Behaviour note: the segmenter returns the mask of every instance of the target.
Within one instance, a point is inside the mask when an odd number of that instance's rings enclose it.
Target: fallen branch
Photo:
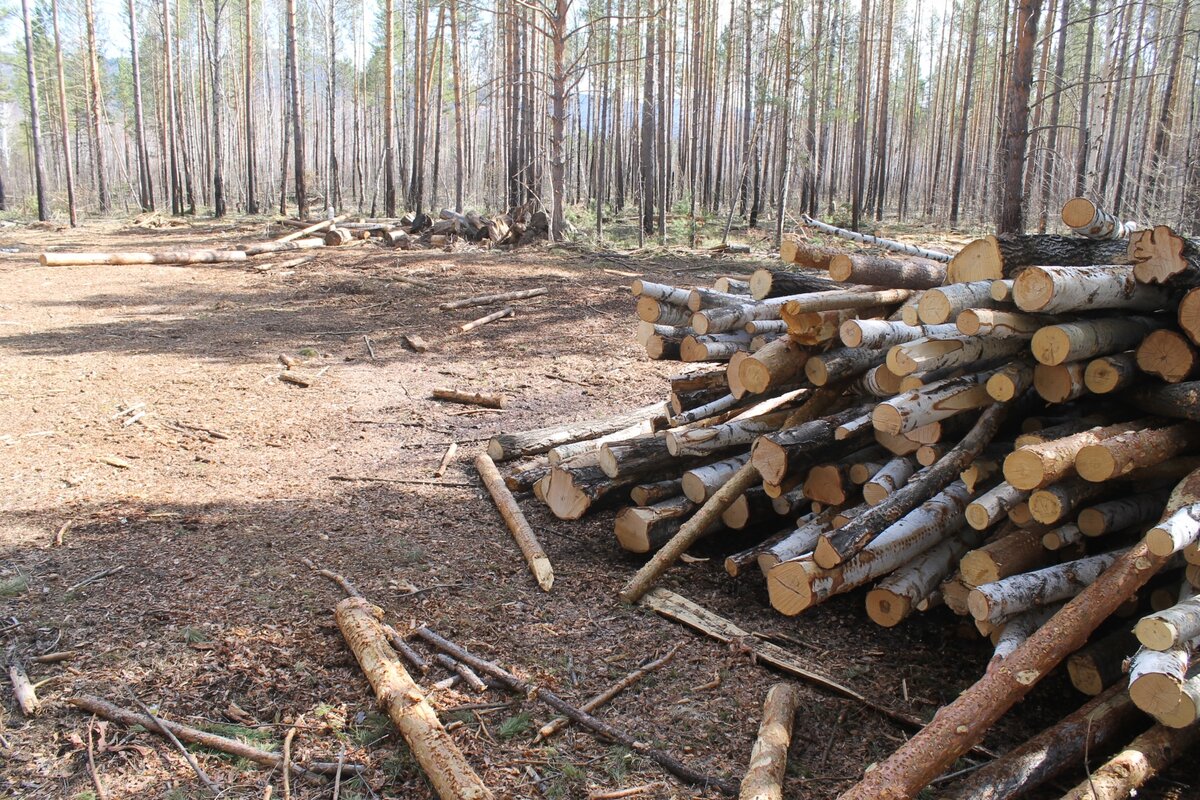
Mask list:
[[[547,294],[545,286],[533,289],[470,297],[460,300],[443,303],[438,306],[441,311],[474,307],[513,300],[527,299]]]
[[[84,711],[128,727],[139,726],[156,734],[155,721],[165,730],[170,730],[178,739],[235,756],[274,769],[281,767],[282,759],[280,755],[253,747],[246,743],[157,717],[152,719],[148,716],[123,709],[94,696],[84,695],[68,699],[68,703]],[[321,776],[335,774],[338,767],[335,763],[315,762],[305,766],[293,763],[290,767],[292,774],[312,780],[321,780]],[[357,774],[365,772],[365,766],[354,764],[342,764],[342,773]]]
[[[514,309],[510,306],[493,313],[464,324],[460,326],[460,331],[465,333],[499,319],[514,315]]]
[[[594,696],[581,706],[580,710],[589,713],[606,704],[626,689],[634,685],[647,675],[667,664],[673,659],[679,649],[678,643],[668,651],[665,655],[638,668],[602,692]],[[536,744],[552,736],[568,724],[571,720],[560,716],[540,728],[534,742]]]
[[[734,795],[738,792],[735,785],[723,779],[704,775],[681,763],[669,754],[648,745],[629,734],[608,724],[569,704],[550,691],[522,680],[492,662],[482,659],[425,627],[416,629],[415,634],[435,648],[470,666],[477,671],[491,676],[512,691],[542,701],[577,724],[633,750],[657,763],[669,772],[688,784],[714,788],[727,795]]]
[[[221,794],[220,788],[214,783],[200,766],[193,755],[183,744],[170,728],[162,725],[157,715],[139,699],[127,685],[126,690],[135,704],[151,722],[150,730],[158,733],[172,743],[180,752],[186,761],[206,788],[216,796]],[[286,777],[287,763],[285,753],[284,767]]]
[[[504,404],[504,396],[496,394],[470,393],[456,390],[440,388],[434,388],[431,393],[434,399],[443,400],[466,404],[483,406],[487,408],[500,409]]]
[[[377,482],[403,484],[428,485],[452,488],[475,488],[475,484],[464,482],[459,482],[425,479],[410,479],[368,476],[354,476],[332,475],[328,479],[343,482]]]
[[[22,714],[27,717],[35,716],[40,710],[40,701],[36,694],[36,689],[30,681],[24,669],[19,664],[13,663],[9,665],[9,677],[13,687],[14,697]]]
[[[741,784],[739,800],[782,800],[782,784],[787,764],[787,753],[790,743],[795,714],[801,698],[795,685],[785,682],[773,685],[767,694],[757,740],[753,747],[749,766]]]

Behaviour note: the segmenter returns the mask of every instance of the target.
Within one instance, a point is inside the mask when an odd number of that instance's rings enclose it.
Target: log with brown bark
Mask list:
[[[1043,677],[1072,652],[1078,649],[1095,629],[1156,573],[1165,561],[1152,555],[1144,546],[1136,546],[1121,556],[1100,576],[1004,660],[1002,668],[991,671],[937,713],[931,723],[863,777],[860,782],[842,794],[840,800],[910,800],[977,742],[1004,713],[1021,700]]]
[[[506,487],[492,459],[485,453],[480,453],[475,460],[475,466],[489,493],[529,566],[540,588],[544,591],[550,591],[554,578],[551,564],[523,513]]]
[[[1062,800],[1121,800],[1132,795],[1152,777],[1182,756],[1200,739],[1200,728],[1192,727],[1177,729],[1156,725],[1133,740],[1130,744],[1091,774],[1063,797]]]
[[[339,628],[386,711],[439,796],[445,800],[464,798],[493,798],[492,794],[468,763],[450,735],[445,730],[432,707],[388,644],[379,617],[381,612],[363,598],[349,597],[338,603],[335,614]]]
[[[918,258],[903,260],[866,255],[839,254],[830,259],[829,274],[834,281],[883,287],[920,290],[941,286],[946,278],[946,265],[942,262]]]
[[[808,268],[826,270],[832,258],[836,255],[838,251],[810,243],[793,236],[782,240],[780,247],[780,256],[782,261],[787,264],[795,264]],[[756,275],[760,272],[771,274],[789,274],[781,270],[764,270],[756,270]]]
[[[1048,555],[1043,548],[1041,540],[1044,529],[1019,529],[1010,522],[1006,527],[1002,528],[992,540],[980,547],[965,553],[960,563],[960,572],[965,583],[971,586],[978,586],[1032,570],[1044,564]]]
[[[771,687],[764,702],[762,718],[747,770],[740,787],[739,800],[783,800],[782,786],[787,764],[787,753],[791,738],[795,713],[800,704],[801,696],[796,686],[790,683],[777,683]]]
[[[1057,365],[1036,364],[1034,369],[1033,382],[1035,393],[1049,404],[1064,404],[1082,397],[1087,391],[1084,377],[1087,363],[1081,361]]]
[[[1084,447],[1075,456],[1075,467],[1078,474],[1086,480],[1094,482],[1108,481],[1126,475],[1134,470],[1159,464],[1177,455],[1191,451],[1200,445],[1200,424],[1184,422],[1173,425],[1146,430],[1121,433]]]
[[[650,505],[624,508],[618,514],[614,523],[614,531],[618,542],[623,549],[636,553],[646,553],[655,551],[668,541],[678,530],[685,520],[696,508],[696,503],[685,497],[677,496]]]
[[[1150,423],[1147,419],[1133,422],[1125,422],[1103,427],[1097,427],[1043,443],[1019,448],[1005,457],[1003,469],[1005,480],[1019,489],[1032,490],[1044,487],[1075,474],[1075,458],[1084,447],[1096,444],[1112,436],[1145,429]]]
[[[1101,357],[1088,362],[1084,374],[1084,382],[1087,389],[1094,394],[1110,394],[1133,386],[1137,380],[1138,374],[1135,353],[1131,351]]]
[[[1161,329],[1152,331],[1137,345],[1135,356],[1138,368],[1144,372],[1161,378],[1169,383],[1178,384],[1196,375],[1200,368],[1200,354],[1184,335],[1174,330]]]
[[[1077,523],[1082,533],[1089,537],[1096,537],[1124,530],[1133,526],[1159,519],[1166,503],[1168,495],[1166,491],[1139,492],[1139,493],[1125,497],[1096,504],[1083,509],[1078,514]]]
[[[1021,797],[1050,782],[1083,762],[1087,754],[1105,751],[1110,744],[1133,731],[1140,720],[1122,685],[1112,687],[1037,735],[951,786],[949,792],[941,796],[958,800],[1012,800]]]
[[[739,380],[749,392],[759,394],[785,386],[794,381],[803,371],[809,352],[793,338],[784,336],[768,344],[741,362],[738,371]]]
[[[839,289],[838,283],[823,275],[815,273],[815,269],[827,269],[828,259],[832,258],[835,252],[814,248],[803,251],[814,256],[810,261],[824,261],[823,265],[812,263],[801,265],[813,268],[807,271],[799,271],[760,269],[755,271],[749,280],[750,296],[757,300],[763,300],[785,296]]]
[[[811,466],[822,457],[822,451],[837,442],[835,436],[838,426],[858,415],[862,407],[856,407],[830,414],[808,422],[773,433],[769,433],[754,441],[751,453],[755,468],[766,482],[780,484],[788,475]]]

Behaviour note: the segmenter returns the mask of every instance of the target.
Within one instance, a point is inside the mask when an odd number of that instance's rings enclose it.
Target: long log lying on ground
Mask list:
[[[782,786],[787,764],[787,753],[790,742],[795,713],[800,703],[801,698],[796,686],[789,683],[778,683],[771,687],[764,702],[762,718],[747,770],[740,787],[739,800],[782,800]]]
[[[168,730],[180,741],[201,746],[274,769],[282,768],[284,761],[280,754],[256,748],[238,740],[222,736],[165,719],[156,714],[153,718],[123,709],[97,697],[89,695],[80,695],[67,699],[68,703],[86,712],[131,728],[139,727],[151,732],[156,732],[156,724]],[[362,765],[332,762],[311,762],[304,764],[290,762],[288,766],[292,775],[320,781],[340,771],[346,777],[362,773],[366,770]]]
[[[379,610],[362,598],[348,597],[338,603],[335,613],[338,626],[381,702],[439,796],[445,800],[464,798],[492,798],[493,795],[467,762],[451,736],[446,732],[435,712],[387,642],[387,638],[378,618]]]
[[[945,796],[960,800],[1009,800],[1026,795],[1084,761],[1086,754],[1104,751],[1107,745],[1133,730],[1140,718],[1124,689],[1124,684],[1111,687],[1053,725],[951,787],[951,794]]]
[[[540,588],[544,591],[550,591],[554,578],[551,564],[524,515],[505,485],[492,459],[485,452],[476,456],[475,465],[487,489],[529,566]]]
[[[415,630],[415,635],[434,647],[479,672],[490,676],[515,693],[542,701],[572,721],[604,737],[624,746],[657,763],[685,783],[718,790],[727,795],[736,795],[737,787],[726,780],[705,775],[683,764],[664,751],[648,746],[643,739],[639,739],[596,718],[564,701],[551,691],[522,680],[493,662],[482,659],[426,627]]]
[[[1004,660],[1003,665],[987,674],[936,714],[933,721],[843,795],[839,800],[909,800],[984,736],[987,730],[1069,654],[1079,649],[1094,630],[1158,572],[1167,559],[1155,556],[1143,543],[1125,552],[1101,575]],[[1200,482],[1200,473],[1194,473],[1182,483]]]
[[[301,250],[324,247],[326,242],[321,238],[306,238],[287,242],[263,242],[245,245],[239,245],[238,249],[243,251],[248,256],[253,256],[279,252]]]
[[[544,287],[534,288],[535,289],[513,291],[509,292],[475,296],[439,304],[438,309],[443,310],[449,310],[474,307],[521,299],[529,299],[547,294],[548,290]]]
[[[45,266],[129,265],[178,265],[243,261],[247,259],[247,253],[239,250],[196,250],[195,251],[135,252],[105,253],[100,252],[82,253],[42,253],[39,257],[40,263]]]
[[[1135,794],[1138,788],[1184,753],[1200,739],[1200,728],[1173,729],[1160,725],[1156,725],[1135,739],[1124,749],[1099,768],[1064,796],[1062,800],[1121,800]]]
[[[563,424],[516,434],[498,434],[489,440],[487,453],[495,461],[502,461],[546,452],[559,445],[599,437],[631,426],[647,419],[665,418],[669,411],[667,403],[657,402],[640,408],[603,418]]]

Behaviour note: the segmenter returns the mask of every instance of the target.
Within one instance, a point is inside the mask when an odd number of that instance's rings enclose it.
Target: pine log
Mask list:
[[[1181,333],[1173,330],[1155,330],[1147,335],[1137,346],[1135,355],[1138,368],[1147,373],[1161,378],[1169,383],[1176,384],[1182,382],[1195,375],[1200,367],[1200,354]]]
[[[1053,323],[1053,318],[1046,316],[983,308],[968,308],[959,313],[955,319],[955,325],[958,332],[964,335],[1027,339],[1031,338],[1040,328]]]
[[[630,492],[631,500],[638,506],[645,507],[682,494],[682,478],[672,479],[636,485]]]
[[[837,348],[826,352],[809,356],[804,365],[804,374],[813,385],[820,386],[830,385],[861,374],[884,363],[886,356],[885,351],[875,351],[864,348]]]
[[[834,288],[836,284],[817,275],[786,270],[758,269],[750,276],[750,295],[757,300]],[[797,249],[797,259],[792,262],[813,270],[827,270],[830,259],[837,253],[833,250],[808,245],[798,244]]]
[[[1002,234],[973,241],[961,250],[950,263],[947,280],[957,282],[985,280],[997,280],[1012,277],[1020,268],[1037,265],[1081,266],[1128,263],[1125,241],[1102,241],[1073,237],[1049,235]]]
[[[984,280],[967,283],[955,283],[927,291],[922,294],[917,310],[920,321],[926,325],[951,324],[962,311],[972,308],[995,308],[998,304],[991,296],[991,280]]]
[[[1136,790],[1182,755],[1200,739],[1200,728],[1173,729],[1160,725],[1156,725],[1136,738],[1124,749],[1100,767],[1065,795],[1061,800],[1118,800],[1137,794]]]
[[[741,362],[739,367],[738,376],[741,382],[749,392],[758,394],[778,389],[792,381],[803,372],[808,355],[808,351],[791,337],[785,336],[770,343]]]
[[[903,260],[864,255],[838,254],[829,261],[829,277],[836,281],[883,287],[920,290],[941,286],[946,278],[946,264],[937,261],[919,258]]]
[[[892,347],[887,353],[886,362],[892,373],[903,376],[952,367],[967,367],[992,359],[1009,357],[1025,350],[1026,344],[1023,340],[986,337],[955,336],[941,339],[921,339]]]
[[[964,412],[988,406],[993,402],[986,389],[986,382],[992,374],[984,372],[937,382],[917,391],[880,402],[872,412],[872,424],[875,429],[894,435],[900,435]]]
[[[1052,525],[1059,524],[1067,519],[1075,509],[1104,493],[1102,485],[1088,482],[1078,477],[1071,477],[1044,488],[1034,490],[1027,501],[1034,520],[1044,525]]]
[[[969,595],[968,607],[973,617],[996,624],[1005,618],[1038,607],[1066,600],[1077,595],[1094,582],[1129,549],[1087,557],[1012,576],[976,586]]]
[[[475,466],[489,493],[492,497],[500,513],[527,562],[540,588],[544,591],[550,591],[553,583],[553,572],[551,564],[524,515],[505,485],[493,461],[485,452],[476,457]]]
[[[828,234],[864,244],[873,245],[897,252],[941,262],[947,262],[951,260],[951,255],[943,252],[919,247],[907,243],[841,228],[821,222],[805,214],[801,221],[806,225]]]
[[[1075,467],[1078,474],[1086,480],[1096,482],[1112,480],[1138,469],[1161,463],[1175,456],[1192,450],[1200,444],[1200,423],[1184,422],[1160,428],[1121,433],[1084,447],[1075,456]]]
[[[764,703],[763,714],[756,740],[753,747],[748,768],[740,787],[739,800],[783,800],[782,786],[787,764],[787,754],[791,739],[794,717],[801,700],[800,694],[796,686],[790,683],[777,683],[769,690]]]
[[[1186,272],[1194,273],[1200,270],[1200,242],[1179,236],[1169,226],[1159,225],[1152,229],[1137,231],[1130,235],[1127,247],[1128,260],[1133,263],[1135,277],[1139,282],[1147,284],[1162,284]]]
[[[1163,320],[1147,317],[1125,316],[1058,324],[1039,329],[1030,343],[1030,349],[1038,363],[1049,365],[1059,365],[1132,349],[1137,346],[1154,331],[1164,324]],[[1139,366],[1145,369],[1139,357]]]
[[[1068,659],[1067,668],[1072,685],[1083,694],[1095,697],[1120,682],[1122,691],[1126,690],[1123,665],[1127,657],[1137,649],[1137,642],[1128,626],[1124,625],[1091,642]]]
[[[993,670],[939,712],[932,722],[843,794],[839,800],[909,800],[965,753],[1009,709],[1023,698],[1039,680],[1080,645],[1097,626],[1157,572],[1163,562],[1141,547],[1132,548],[1093,583],[1006,658],[1003,668]]]
[[[869,506],[878,506],[904,486],[915,471],[913,461],[906,457],[897,457],[890,460],[869,480],[863,484],[863,498]]]
[[[1098,443],[1110,437],[1129,432],[1142,430],[1150,424],[1150,420],[1140,420],[1101,427],[1097,427],[1040,444],[1022,447],[1009,454],[1004,460],[1003,473],[1006,481],[1019,489],[1032,490],[1041,488],[1073,475],[1076,456],[1084,447]]]
[[[248,253],[238,250],[225,251],[213,250],[196,250],[194,251],[171,251],[152,253],[144,252],[94,253],[58,253],[50,252],[40,254],[39,261],[44,266],[130,265],[173,265],[245,261]]]
[[[730,458],[695,467],[682,474],[682,487],[685,496],[698,506],[706,501],[743,466],[749,461],[751,453],[747,452]]]
[[[1200,421],[1200,381],[1164,386],[1154,386],[1141,388],[1133,393],[1132,400],[1137,407],[1146,412],[1174,418]]]
[[[648,553],[657,550],[676,533],[686,517],[695,510],[696,504],[687,498],[680,496],[642,507],[626,507],[619,512],[614,523],[614,530],[618,543],[624,550],[635,553]]]
[[[811,562],[802,562],[803,568],[797,572],[798,562],[781,562],[768,572],[768,591],[772,607],[786,615],[794,615],[835,595],[850,591],[898,568],[953,534],[962,525],[962,512],[970,496],[961,481],[955,481],[923,503],[902,519],[889,526],[852,557],[829,568],[822,564],[822,546],[828,539],[823,535],[820,539]]]
[[[1089,362],[1084,373],[1084,383],[1088,390],[1094,394],[1108,394],[1128,388],[1134,384],[1138,375],[1135,352],[1129,351],[1098,358]]]
[[[1193,595],[1182,600],[1169,608],[1156,612],[1141,619],[1136,625],[1134,630],[1138,640],[1143,646],[1151,650],[1164,651],[1181,646],[1200,639],[1200,595]]]
[[[704,390],[718,391],[727,388],[727,377],[724,371],[719,368],[703,369],[673,376],[669,379],[671,392],[675,394],[682,394],[693,391]]]
[[[1077,235],[1098,240],[1125,239],[1137,228],[1136,223],[1124,221],[1105,211],[1087,198],[1077,197],[1069,200],[1064,204],[1061,214],[1062,221]]]
[[[563,424],[521,433],[495,435],[488,442],[487,453],[495,461],[504,461],[520,457],[544,453],[559,445],[589,439],[594,439],[618,431],[649,419],[656,420],[665,418],[668,412],[667,403],[657,402],[640,408],[603,418]]]
[[[1034,266],[1023,269],[1015,279],[1013,287],[1013,299],[1018,308],[1025,312],[1051,314],[1112,309],[1148,312],[1169,307],[1173,303],[1170,294],[1163,290],[1137,282],[1131,266],[1041,267]]]
[[[264,254],[317,248],[325,246],[324,240],[320,238],[306,238],[287,242],[266,242],[249,245],[239,245],[238,249],[242,251],[248,256],[254,256]]]
[[[605,443],[599,448],[596,462],[605,475],[612,479],[634,477],[641,477],[670,472],[676,458],[668,449],[664,434],[651,434],[629,439]],[[686,465],[681,461],[678,466],[681,471]]]
[[[460,325],[459,330],[464,333],[498,320],[512,316],[515,312],[513,307],[510,306],[500,310]]]
[[[887,348],[921,338],[937,338],[954,335],[956,328],[950,325],[934,326],[910,326],[902,322],[873,319],[851,319],[842,323],[839,329],[839,335],[842,342],[846,347],[877,349]]]
[[[723,513],[721,517],[722,523],[731,530],[743,530],[772,519],[777,516],[773,504],[773,499],[769,497],[761,487],[752,487],[735,500]]]
[[[970,586],[978,586],[999,581],[1005,578],[1027,572],[1044,564],[1048,557],[1041,540],[1044,529],[1022,530],[1010,524],[998,533],[993,540],[963,555],[959,568],[963,581]]]
[[[381,612],[361,597],[348,597],[338,603],[335,614],[339,628],[380,700],[437,793],[444,800],[463,798],[492,798],[492,794],[471,768],[453,740],[446,732],[433,709],[388,644],[379,619]]]
[[[928,597],[953,572],[964,553],[982,542],[982,534],[972,531],[946,539],[887,576],[866,595],[866,608],[868,616],[876,623],[884,627],[894,627],[910,615],[922,600]]]
[[[986,530],[1006,516],[1009,509],[1018,504],[1027,500],[1029,496],[1029,491],[1019,489],[1006,482],[1002,482],[990,490],[974,499],[966,508],[965,517],[970,527],[980,531]]]
[[[473,393],[450,389],[436,388],[431,391],[433,399],[446,400],[459,403],[499,409],[504,407],[504,400],[503,396],[496,394]]]

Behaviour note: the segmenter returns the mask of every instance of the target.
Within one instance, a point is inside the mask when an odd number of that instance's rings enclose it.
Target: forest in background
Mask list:
[[[1189,4],[1067,0],[487,0],[121,0],[102,13],[91,0],[23,0],[7,12],[18,36],[5,58],[3,206],[44,218],[158,209],[176,214],[287,213],[323,215],[327,206],[379,217],[452,208],[504,209],[533,200],[547,208],[554,236],[604,240],[612,220],[637,220],[638,239],[695,238],[700,221],[728,218],[781,235],[805,212],[858,226],[875,219],[1044,231],[1065,199],[1083,194],[1123,217],[1196,229],[1200,210],[1200,45]]]

